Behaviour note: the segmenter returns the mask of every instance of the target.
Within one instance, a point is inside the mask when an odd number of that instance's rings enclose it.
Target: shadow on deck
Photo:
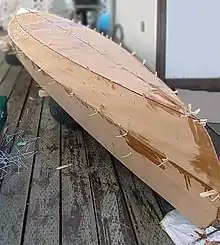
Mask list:
[[[4,62],[0,63],[0,94],[8,96],[8,114],[9,133],[12,134],[16,131],[23,131],[34,137],[39,137],[37,144],[38,154],[29,158],[27,162],[28,169],[21,169],[19,174],[14,174],[6,176],[1,183],[0,202],[0,245],[16,245],[20,244],[31,245],[61,245],[136,245],[173,244],[166,234],[158,224],[168,210],[160,208],[165,205],[168,209],[171,208],[146,185],[115,159],[98,143],[82,129],[75,130],[67,129],[52,118],[48,104],[48,98],[41,99],[38,95],[39,88],[26,71],[20,67],[10,67]],[[56,167],[72,163],[71,167],[61,170],[56,170]]]

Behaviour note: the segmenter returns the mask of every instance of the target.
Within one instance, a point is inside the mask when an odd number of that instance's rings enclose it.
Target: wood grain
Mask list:
[[[96,217],[98,229],[99,240],[102,245],[133,245],[137,244],[128,212],[126,203],[125,203],[121,189],[117,179],[114,167],[112,161],[112,157],[96,140],[86,133],[85,132],[85,137],[88,160],[88,170],[90,174],[91,178],[91,183],[93,194]]]
[[[27,197],[29,188],[29,183],[31,175],[31,170],[33,162],[33,157],[30,157],[26,162],[28,169],[24,168],[20,169],[20,173],[18,174],[16,173],[5,177],[2,183],[1,189],[0,200],[0,242],[1,245],[19,245],[22,235],[23,223],[25,211]],[[34,83],[30,92],[30,96],[32,96],[35,100],[27,99],[21,118],[21,122],[19,124],[18,131],[20,132],[24,130],[26,133],[32,137],[36,137],[41,108],[41,100],[38,96],[36,84]],[[20,77],[24,79],[18,81],[20,91],[15,89],[11,97],[11,103],[10,107],[13,114],[9,117],[11,121],[14,114],[14,120],[11,124],[16,125],[16,120],[21,112],[24,100],[22,98],[27,92],[26,90],[30,81],[30,78],[27,74],[23,73],[24,74]],[[15,145],[12,149],[12,152],[16,152]]]
[[[20,57],[20,58],[34,78],[49,94],[53,96],[62,107],[94,137],[100,143],[127,166],[134,173],[147,184],[179,210],[182,214],[200,227],[205,227],[215,220],[218,209],[219,199],[212,203],[210,198],[197,198],[201,192],[207,189],[207,186],[191,176],[189,177],[187,172],[184,169],[180,169],[171,163],[167,162],[164,166],[159,167],[147,158],[138,153],[127,145],[125,138],[120,136],[124,132],[121,130],[108,119],[103,119],[103,115],[99,113],[94,114],[94,110],[78,98],[74,96],[70,96],[66,89],[45,73],[37,72],[35,67],[32,62],[24,57]],[[123,157],[130,153],[129,157]]]
[[[72,166],[62,170],[62,245],[99,245],[98,241],[95,217],[89,177],[84,143],[81,130],[76,130],[76,131],[62,127],[62,165],[72,164]]]
[[[11,134],[16,130],[18,122],[20,119],[20,118],[22,111],[23,106],[26,99],[31,82],[31,78],[29,74],[27,73],[25,69],[21,71],[21,73],[13,91],[9,100],[8,101],[8,111],[11,113],[9,113],[7,121],[9,125],[8,132],[8,134]]]
[[[37,245],[41,244],[54,245],[59,245],[59,213],[60,191],[60,184],[59,171],[55,169],[60,165],[60,124],[54,120],[50,114],[50,111],[47,98],[44,101],[40,125],[38,147],[39,152],[36,156],[34,167],[32,183],[29,203],[26,224],[24,239],[24,245]]]
[[[3,95],[8,97],[10,96],[15,84],[16,84],[17,79],[19,76],[20,72],[22,68],[19,66],[12,66],[9,71],[0,85],[0,95]],[[0,70],[1,70],[1,66],[0,65]],[[1,75],[1,71],[0,72]]]
[[[3,82],[4,79],[6,75],[10,68],[10,64],[9,66],[4,60],[0,62],[0,83]]]
[[[6,77],[0,85],[0,95],[4,95],[8,97],[7,107],[8,111],[7,121],[6,124],[8,125],[7,134],[10,135],[14,134],[18,126],[22,111],[23,106],[24,106],[31,82],[31,78],[29,74],[27,73],[25,69],[20,73],[21,68],[17,67],[16,68],[12,67]],[[7,145],[7,151],[10,152],[13,144],[13,140],[8,143]],[[1,184],[2,180],[1,182],[0,180],[0,186]]]
[[[204,190],[212,188],[220,191],[220,164],[210,139],[202,124],[163,83],[146,69],[133,57],[118,46],[100,35],[82,26],[46,13],[28,13],[14,17],[9,27],[9,34],[20,60],[39,84],[79,123],[100,143],[128,168],[158,193],[171,203],[186,217],[200,227],[206,227],[215,220],[219,204],[219,200],[212,202],[207,198],[197,198]],[[189,114],[185,115],[187,109]]]

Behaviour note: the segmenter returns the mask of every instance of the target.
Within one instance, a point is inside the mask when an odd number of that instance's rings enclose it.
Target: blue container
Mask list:
[[[97,22],[97,29],[101,32],[109,33],[111,29],[111,18],[109,14],[107,13],[102,13],[99,18]]]

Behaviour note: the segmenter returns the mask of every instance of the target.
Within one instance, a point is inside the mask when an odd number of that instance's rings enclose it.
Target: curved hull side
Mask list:
[[[194,223],[201,227],[206,227],[215,220],[218,214],[219,199],[212,203],[210,198],[201,198],[199,194],[210,189],[210,187],[220,190],[219,164],[211,143],[202,126],[195,123],[193,118],[181,118],[178,111],[173,112],[168,108],[162,108],[150,100],[99,76],[59,55],[24,33],[16,21],[12,21],[9,27],[9,34],[19,58],[25,67],[36,81],[43,88],[83,127],[120,161],[142,180],[162,196]],[[199,164],[207,159],[212,159],[203,166],[204,170]],[[187,145],[187,139],[191,139],[192,145]],[[66,72],[62,70],[62,66],[67,67]],[[158,150],[157,146],[161,147],[162,153]],[[120,108],[128,110],[124,113]],[[166,161],[161,166],[161,160]],[[170,132],[177,130],[174,135]],[[197,136],[205,134],[203,138]],[[48,62],[53,59],[52,65]],[[90,97],[91,91],[95,93]]]

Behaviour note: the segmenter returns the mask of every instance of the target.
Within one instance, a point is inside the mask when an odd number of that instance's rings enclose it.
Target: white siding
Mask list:
[[[156,71],[156,47],[157,13],[157,0],[116,0],[116,9],[115,18],[116,16],[115,23],[117,24],[121,24],[123,28],[124,34],[124,39],[123,43],[130,49],[136,52],[137,56],[142,60],[146,60],[146,64],[151,71]],[[145,25],[145,30],[143,33],[141,30],[141,22],[143,21]]]
[[[220,76],[220,33],[219,29],[220,17],[219,10],[220,12],[220,0],[167,0],[167,29],[166,52],[166,78],[212,78]]]

